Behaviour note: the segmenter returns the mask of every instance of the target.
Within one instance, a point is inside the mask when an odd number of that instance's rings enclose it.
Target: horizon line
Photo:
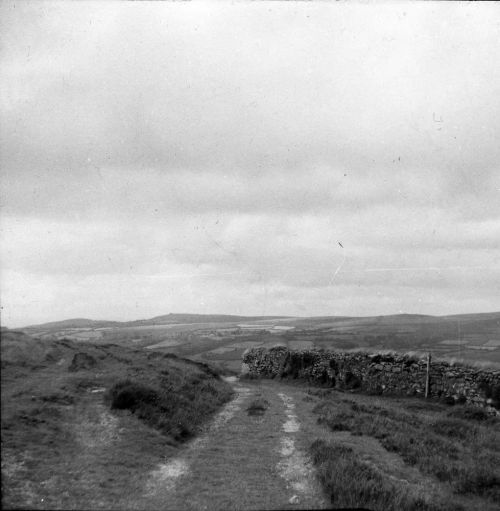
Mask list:
[[[104,319],[95,319],[87,317],[73,317],[64,319],[48,321],[41,323],[30,324],[23,326],[9,328],[7,325],[3,325],[0,317],[0,327],[12,330],[17,330],[25,328],[33,328],[53,323],[57,323],[80,320],[99,322],[130,323],[144,321],[150,321],[163,316],[176,315],[180,316],[184,315],[197,316],[222,316],[246,318],[253,318],[300,319],[338,318],[369,318],[399,316],[424,316],[438,318],[469,315],[500,314],[500,310],[492,310],[494,311],[476,312],[465,312],[446,314],[430,314],[406,312],[402,312],[391,314],[353,315],[337,314],[339,315],[308,315],[304,316],[298,315],[279,315],[281,314],[255,315],[220,313],[201,313],[179,312],[171,312],[164,314],[157,315],[147,318],[142,318],[126,320]]]

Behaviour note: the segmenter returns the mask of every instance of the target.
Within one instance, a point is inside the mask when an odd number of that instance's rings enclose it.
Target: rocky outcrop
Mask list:
[[[296,351],[280,346],[269,349],[263,348],[254,348],[246,352],[243,357],[246,372],[251,376],[291,378],[299,378],[321,384],[343,389],[358,389],[375,394],[410,395],[424,395],[426,386],[427,360],[401,354],[372,354],[361,352],[339,352],[320,350],[306,350]],[[447,399],[454,402],[488,406],[500,407],[500,371],[479,369],[460,365],[455,365],[442,361],[435,361],[430,364],[429,379],[429,396]]]

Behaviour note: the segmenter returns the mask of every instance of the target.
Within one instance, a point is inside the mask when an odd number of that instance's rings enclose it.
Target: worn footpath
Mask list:
[[[203,434],[185,447],[175,458],[171,458],[160,464],[150,473],[138,507],[176,510],[249,509],[286,509],[323,508],[328,507],[328,501],[315,478],[313,467],[307,455],[307,449],[312,439],[322,435],[321,429],[317,426],[311,413],[300,413],[299,408],[309,406],[304,392],[273,382],[241,382],[233,381],[236,397],[226,405]],[[248,414],[247,408],[256,400],[267,401],[268,407],[263,414],[257,415]]]

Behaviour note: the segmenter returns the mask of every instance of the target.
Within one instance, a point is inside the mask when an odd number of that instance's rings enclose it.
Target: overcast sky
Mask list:
[[[1,5],[1,288],[2,324],[10,327],[73,317],[123,320],[149,317],[170,312],[309,315],[365,315],[407,313],[444,314],[500,310],[500,5],[496,3],[338,3],[314,2],[198,3],[122,2],[37,3],[4,1]]]

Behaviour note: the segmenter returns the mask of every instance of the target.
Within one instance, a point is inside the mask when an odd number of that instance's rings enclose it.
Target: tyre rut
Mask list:
[[[293,398],[271,385],[250,382],[244,385],[234,381],[235,398],[216,417],[205,433],[188,445],[180,455],[158,466],[150,475],[143,499],[144,506],[162,509],[189,510],[230,509],[272,509],[317,508],[326,507],[326,502],[314,476],[314,471],[307,457],[296,442],[300,429],[300,421],[296,414]],[[245,411],[254,399],[266,400],[270,405],[263,415],[251,416]]]

